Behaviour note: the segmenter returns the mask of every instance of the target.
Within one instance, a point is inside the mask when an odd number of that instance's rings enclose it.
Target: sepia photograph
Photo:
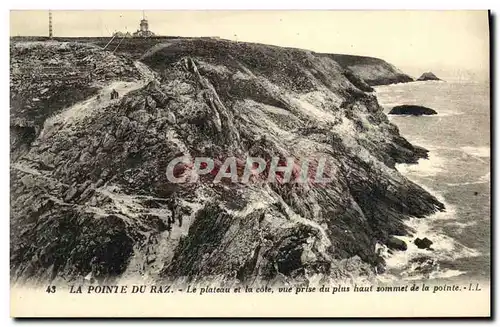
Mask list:
[[[10,259],[11,317],[490,317],[491,247],[491,165],[490,14],[488,10],[409,11],[261,10],[10,10],[9,62],[10,78]]]

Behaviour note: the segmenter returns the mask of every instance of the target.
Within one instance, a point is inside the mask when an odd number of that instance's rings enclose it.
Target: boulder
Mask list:
[[[64,199],[64,202],[68,202],[75,197],[78,192],[78,188],[75,186],[71,186],[68,190]]]
[[[116,140],[114,136],[109,133],[108,132],[104,138],[104,140],[102,146],[105,149],[110,149],[114,144]]]
[[[413,115],[417,116],[426,115],[434,115],[438,113],[433,109],[422,106],[412,105],[399,105],[401,106],[397,106],[393,107],[389,114],[394,115]]]
[[[411,259],[409,263],[416,268],[414,268],[414,273],[426,275],[428,275],[439,268],[438,262],[434,259],[428,256],[422,256],[424,257],[419,257]]]
[[[175,113],[169,112],[168,112],[166,116],[167,122],[173,125],[176,124],[176,118],[174,114]]]
[[[155,109],[157,104],[155,100],[154,100],[152,96],[148,95],[147,97],[146,95],[146,104],[147,108],[151,109]]]
[[[418,238],[415,239],[414,243],[418,248],[423,249],[430,249],[430,246],[434,243],[426,237],[422,239]]]
[[[387,240],[387,247],[394,250],[402,251],[406,251],[407,249],[407,243],[393,236]]]
[[[120,122],[120,123],[117,128],[115,134],[116,138],[119,139],[123,136],[124,136],[128,128],[130,123],[130,119],[125,116],[122,116]]]

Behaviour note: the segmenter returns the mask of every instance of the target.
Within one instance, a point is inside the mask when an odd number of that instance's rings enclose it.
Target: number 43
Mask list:
[[[48,286],[46,290],[47,293],[55,293],[56,291],[56,286]]]

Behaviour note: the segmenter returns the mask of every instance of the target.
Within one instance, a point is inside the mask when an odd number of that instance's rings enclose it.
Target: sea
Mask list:
[[[387,114],[395,105],[411,104],[425,106],[435,110],[439,114],[430,116],[410,116],[388,115],[390,121],[398,127],[401,135],[413,144],[421,146],[429,150],[429,158],[420,160],[418,164],[402,164],[395,167],[405,176],[430,192],[446,205],[446,211],[424,218],[411,218],[407,224],[415,231],[411,237],[399,237],[407,242],[409,250],[386,254],[387,274],[398,279],[416,280],[429,279],[451,281],[465,280],[490,281],[491,250],[490,133],[490,86],[486,83],[430,81],[398,84],[376,87],[375,92],[380,104]],[[416,237],[428,237],[433,243],[430,250],[420,249],[412,243]]]

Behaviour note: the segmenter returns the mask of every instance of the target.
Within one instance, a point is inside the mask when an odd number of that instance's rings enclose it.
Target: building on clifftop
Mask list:
[[[149,25],[148,21],[145,17],[144,12],[143,13],[143,17],[140,22],[140,29],[133,33],[133,37],[151,37],[156,35],[151,31],[149,29]]]
[[[114,33],[113,36],[121,38],[131,38],[132,36],[133,35],[129,32],[124,32],[126,33],[119,31],[118,31]]]

